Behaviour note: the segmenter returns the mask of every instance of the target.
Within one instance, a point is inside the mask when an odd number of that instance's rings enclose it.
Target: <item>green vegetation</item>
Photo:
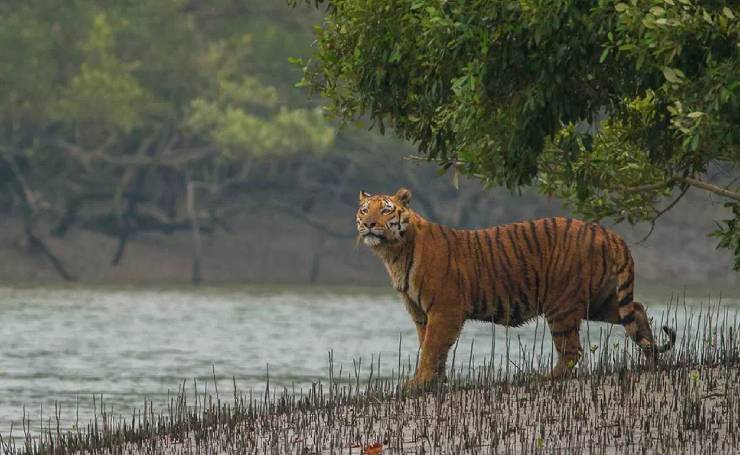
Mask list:
[[[73,278],[47,246],[37,226],[38,217],[52,218],[54,234],[61,235],[73,224],[117,237],[120,244],[112,262],[121,261],[128,240],[140,232],[192,229],[195,249],[194,280],[198,279],[197,262],[200,232],[222,219],[223,202],[231,187],[243,183],[249,164],[266,159],[277,160],[285,156],[324,151],[333,144],[334,132],[316,108],[283,96],[286,80],[270,76],[270,66],[261,62],[281,38],[277,20],[268,28],[256,28],[246,11],[270,8],[230,1],[202,2],[167,0],[101,2],[80,0],[65,2],[7,2],[0,6],[0,48],[4,57],[0,75],[0,206],[21,208],[28,243],[43,251],[65,278]],[[262,43],[254,44],[250,30],[258,31]]]
[[[0,72],[0,217],[7,222],[2,235],[15,258],[27,253],[31,270],[39,264],[33,256],[44,255],[62,277],[89,279],[76,245],[102,234],[116,240],[98,251],[117,267],[133,242],[175,234],[170,241],[191,237],[193,280],[201,279],[200,262],[209,263],[213,249],[199,237],[248,230],[242,215],[258,210],[286,214],[296,226],[336,239],[352,236],[351,219],[358,189],[389,192],[404,184],[414,190],[416,207],[431,218],[451,225],[473,227],[554,213],[528,189],[524,198],[510,198],[503,192],[482,193],[478,184],[464,184],[455,192],[447,179],[434,179],[434,166],[402,165],[401,156],[413,153],[409,143],[356,128],[335,129],[318,114],[319,103],[295,86],[303,73],[290,57],[306,58],[306,84],[335,93],[326,106],[344,119],[356,117],[381,129],[387,124],[420,147],[421,159],[433,158],[444,168],[479,178],[485,185],[517,188],[530,183],[568,203],[589,219],[610,216],[632,222],[654,219],[693,183],[736,194],[737,133],[726,126],[737,122],[736,47],[726,45],[737,37],[736,10],[713,2],[701,4],[716,27],[710,27],[701,9],[676,1],[654,10],[672,24],[676,10],[694,12],[668,30],[660,16],[630,51],[629,13],[604,4],[594,9],[572,4],[471,2],[377,1],[365,12],[360,2],[335,1],[326,12],[320,1],[292,9],[286,1],[180,0],[131,2],[76,0],[60,3],[45,0],[38,2],[7,1],[0,6],[0,48],[4,57]],[[661,220],[667,229],[652,238],[654,246],[683,235],[702,271],[708,271],[705,241],[693,231],[710,228],[675,211]],[[740,247],[734,199],[722,197],[732,203],[730,209],[708,208],[701,218],[717,219],[720,245],[736,250]],[[669,84],[657,58],[645,57],[637,70],[638,52],[656,52],[649,40],[668,46],[685,40],[670,67],[680,70],[678,82]],[[683,106],[688,134],[671,122],[676,100]],[[325,249],[306,245],[315,265]],[[688,137],[700,137],[697,152],[682,143]],[[573,51],[575,44],[594,52],[587,58]],[[703,200],[699,194],[689,194],[682,204]],[[651,109],[665,117],[663,123],[651,120]],[[315,24],[319,24],[317,47],[312,47]],[[599,123],[600,135],[583,135]],[[388,6],[380,23],[372,20]],[[489,58],[478,52],[486,44]],[[291,230],[284,222],[278,234]],[[690,68],[700,57],[707,62]],[[423,132],[430,141],[416,140]],[[613,21],[625,14],[624,24]]]
[[[317,45],[313,57],[304,63],[304,83],[326,98],[328,112],[346,122],[369,118],[382,133],[387,126],[416,145],[423,158],[438,162],[441,167],[480,178],[487,185],[514,188],[535,184],[543,192],[564,199],[578,214],[587,218],[654,222],[692,187],[724,197],[735,217],[720,223],[713,235],[719,237],[719,246],[735,250],[735,268],[740,270],[740,191],[737,184],[740,148],[740,12],[735,2],[686,0],[576,1],[563,0],[527,1],[484,0],[451,2],[424,0],[330,0],[324,20],[316,31]]]

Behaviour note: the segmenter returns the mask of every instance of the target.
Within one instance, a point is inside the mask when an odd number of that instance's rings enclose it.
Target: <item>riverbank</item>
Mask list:
[[[164,413],[158,414],[150,407],[126,419],[117,420],[104,412],[87,427],[61,433],[50,420],[41,440],[28,438],[20,443],[3,441],[0,451],[6,454],[108,453],[113,454],[446,454],[541,454],[702,453],[737,453],[740,447],[740,362],[724,354],[708,357],[704,364],[682,364],[679,359],[667,369],[652,371],[622,367],[612,371],[598,370],[563,381],[548,381],[535,374],[521,374],[508,381],[483,370],[457,378],[431,392],[418,396],[403,395],[395,378],[371,378],[367,381],[333,381],[331,388],[318,384],[298,399],[291,390],[269,391],[264,398],[256,400],[244,395],[211,389],[211,394],[189,395],[183,390],[171,400]]]
[[[532,453],[603,454],[630,453],[736,453],[740,447],[738,427],[740,381],[738,366],[712,366],[651,373],[626,372],[605,376],[588,377],[560,382],[533,381],[511,386],[505,384],[432,394],[417,398],[373,402],[339,407],[322,411],[301,411],[256,421],[253,426],[244,426],[241,438],[218,448],[226,452],[285,453],[381,453],[373,447],[392,454],[471,453],[528,454]]]

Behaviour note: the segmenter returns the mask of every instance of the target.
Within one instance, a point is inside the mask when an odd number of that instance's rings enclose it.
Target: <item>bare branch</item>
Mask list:
[[[723,188],[691,177],[680,177],[676,176],[672,179],[686,183],[692,186],[706,190],[711,192],[734,200],[740,202],[740,192],[735,191]]]
[[[682,190],[680,194],[667,206],[661,210],[650,220],[651,226],[649,232],[639,241],[635,244],[640,244],[646,241],[651,235],[654,231],[657,219],[673,208],[684,196],[687,192],[690,186],[685,186]]]
[[[631,187],[621,187],[616,190],[624,194],[647,192],[667,188],[675,182],[679,182],[714,193],[727,198],[740,202],[740,192],[718,186],[692,177],[673,176],[664,182],[643,185]]]

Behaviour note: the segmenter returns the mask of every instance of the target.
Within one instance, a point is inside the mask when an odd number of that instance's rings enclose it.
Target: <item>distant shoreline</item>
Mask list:
[[[289,285],[331,285],[388,286],[387,272],[367,248],[356,245],[354,239],[331,237],[283,213],[264,209],[249,219],[236,223],[230,231],[204,236],[201,274],[205,285],[229,285],[245,283],[271,283]],[[191,277],[192,243],[188,233],[158,234],[142,234],[131,240],[119,265],[111,265],[111,259],[116,251],[116,238],[73,227],[62,238],[49,235],[45,238],[49,246],[64,263],[70,274],[86,285],[189,285]],[[734,287],[740,291],[740,274],[731,270],[731,262],[726,252],[715,250],[709,238],[703,237],[690,244],[677,234],[661,237],[656,232],[651,239],[654,243],[637,245],[631,249],[635,257],[638,290],[642,283],[676,283],[674,292],[684,286],[727,289]],[[22,224],[18,219],[7,217],[0,220],[0,283],[28,285],[50,285],[64,282],[43,254],[31,252],[24,243]],[[351,210],[348,214],[332,210],[325,213],[316,213],[316,217],[344,232],[354,234]],[[49,226],[39,226],[39,232],[48,232]],[[622,229],[629,241],[630,231]]]
[[[320,283],[266,282],[207,282],[196,285],[185,282],[76,282],[54,281],[43,282],[29,281],[13,282],[0,279],[0,289],[35,290],[77,290],[110,291],[152,292],[158,291],[206,293],[213,292],[224,293],[265,292],[298,290],[304,292],[331,292],[339,294],[350,294],[355,293],[397,295],[396,291],[387,282],[384,276],[382,280],[376,283]],[[713,304],[720,298],[735,299],[740,298],[740,287],[725,283],[698,283],[670,285],[661,282],[657,283],[637,279],[636,294],[668,299],[672,296],[680,301],[685,291],[687,298],[700,299],[711,298]],[[665,302],[649,301],[644,303],[648,306]]]

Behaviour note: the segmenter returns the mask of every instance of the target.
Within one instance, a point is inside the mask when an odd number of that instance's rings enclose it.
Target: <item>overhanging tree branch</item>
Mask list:
[[[657,183],[642,185],[631,187],[622,187],[617,190],[621,193],[628,194],[639,193],[653,191],[666,188],[676,182],[679,182],[717,194],[734,200],[740,202],[740,192],[735,191],[725,188],[691,177],[673,176],[665,181]]]
[[[686,183],[692,186],[706,190],[711,192],[734,200],[740,202],[740,193],[735,191],[724,188],[690,177],[680,177],[676,176],[674,179],[681,182]]]

